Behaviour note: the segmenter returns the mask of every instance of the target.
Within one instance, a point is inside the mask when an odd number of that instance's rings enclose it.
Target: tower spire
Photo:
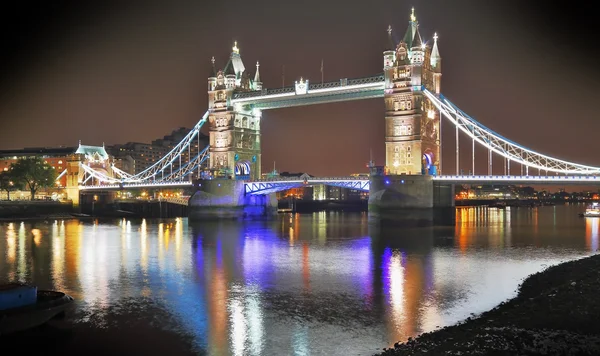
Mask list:
[[[211,59],[212,70],[213,72],[213,76],[216,77],[217,73],[215,65],[215,58],[213,55]]]
[[[387,30],[388,36],[387,50],[395,50],[396,48],[392,35],[392,29],[391,25],[389,25]]]
[[[433,38],[434,42],[430,58],[430,62],[431,66],[435,69],[439,69],[438,66],[440,65],[441,59],[441,55],[440,57],[438,46],[437,44],[438,36],[435,32]]]
[[[418,25],[414,9],[414,7],[412,7],[409,24],[405,34],[403,38],[403,42],[406,43],[406,44],[409,49],[416,46],[413,43],[413,42],[418,31]],[[419,42],[419,46],[421,45]]]
[[[255,72],[254,82],[260,82],[260,76],[259,69],[260,65],[258,61],[257,60],[256,67],[256,74]]]
[[[237,45],[237,41],[234,41],[234,45],[232,49],[233,53],[235,53],[239,54],[239,49]]]

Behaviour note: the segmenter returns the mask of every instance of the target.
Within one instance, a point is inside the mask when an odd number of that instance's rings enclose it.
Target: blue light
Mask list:
[[[401,180],[401,184],[404,184],[404,180]]]
[[[391,184],[390,183],[390,182],[387,178],[385,181],[386,186],[387,185]]]

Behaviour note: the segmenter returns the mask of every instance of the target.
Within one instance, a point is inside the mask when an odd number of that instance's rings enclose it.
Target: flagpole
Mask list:
[[[285,65],[282,65],[282,88],[286,87],[285,86]]]
[[[323,81],[324,75],[324,69],[323,64],[323,60],[322,58],[321,65],[321,84],[323,84],[324,80]]]

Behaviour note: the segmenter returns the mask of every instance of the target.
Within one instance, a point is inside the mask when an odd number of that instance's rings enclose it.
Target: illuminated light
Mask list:
[[[424,42],[421,46],[422,49],[425,49],[426,48],[426,44]]]
[[[237,41],[234,41],[234,45],[232,49],[234,53],[240,54],[239,53],[239,48],[237,46]]]
[[[435,114],[434,110],[429,110],[427,116],[430,119],[434,119],[435,115]]]
[[[411,21],[414,22],[416,21],[416,19],[414,7],[412,7],[412,11],[410,17]]]
[[[401,180],[401,184],[404,184],[404,180]]]
[[[395,167],[398,167],[399,165],[399,163],[396,159],[393,163],[394,168]]]
[[[389,185],[390,183],[390,181],[386,179],[385,182],[386,185]]]

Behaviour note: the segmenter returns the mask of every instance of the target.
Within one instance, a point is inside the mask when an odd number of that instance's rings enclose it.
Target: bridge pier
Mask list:
[[[453,226],[455,222],[454,187],[452,184],[434,182],[432,176],[428,175],[371,175],[370,182],[369,205],[369,221],[377,224],[412,227],[435,226]]]
[[[257,195],[246,195],[244,181],[240,180],[218,179],[212,180],[203,180],[193,181],[198,190],[190,197],[188,208],[190,220],[210,220],[221,219],[254,220],[269,218],[277,213],[277,200],[275,194]]]

